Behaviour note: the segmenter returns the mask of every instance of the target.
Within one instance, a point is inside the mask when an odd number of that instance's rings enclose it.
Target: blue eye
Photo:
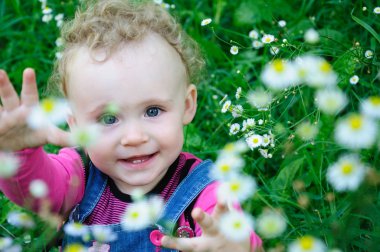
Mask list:
[[[116,116],[111,114],[106,114],[102,116],[101,116],[99,120],[102,124],[106,125],[110,125],[114,124],[118,122],[118,120]]]
[[[159,115],[161,111],[161,109],[157,107],[150,107],[152,108],[148,108],[146,112],[146,116],[149,117],[155,117]]]

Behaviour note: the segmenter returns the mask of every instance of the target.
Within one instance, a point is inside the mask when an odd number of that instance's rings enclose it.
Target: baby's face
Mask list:
[[[194,85],[188,85],[185,67],[177,51],[160,36],[152,32],[142,40],[130,42],[104,62],[97,62],[92,59],[87,48],[78,49],[69,65],[67,86],[68,94],[68,99],[72,105],[73,115],[71,126],[75,124],[79,126],[90,124],[97,124],[101,130],[97,143],[87,149],[89,155],[92,161],[101,171],[110,176],[121,191],[128,193],[138,187],[146,191],[152,189],[161,179],[182,150],[183,140],[183,126],[192,121],[196,108],[196,89]],[[116,112],[107,111],[110,105],[117,108]],[[103,58],[102,52],[98,52],[93,56]]]

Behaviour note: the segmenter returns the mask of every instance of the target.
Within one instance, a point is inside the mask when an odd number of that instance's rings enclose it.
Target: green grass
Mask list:
[[[238,136],[229,136],[229,125],[235,122],[241,123],[241,118],[234,119],[230,113],[222,114],[219,102],[226,93],[234,104],[240,103],[245,109],[243,117],[268,120],[259,131],[273,130],[277,144],[272,150],[273,158],[265,159],[256,151],[249,151],[244,156],[246,163],[245,171],[257,179],[259,189],[253,198],[244,203],[244,208],[255,217],[266,208],[282,209],[288,219],[288,228],[281,237],[263,240],[266,249],[285,246],[298,237],[309,234],[321,239],[331,248],[339,248],[343,251],[377,251],[380,240],[380,201],[379,195],[380,175],[379,143],[371,149],[358,151],[362,161],[375,170],[375,174],[365,180],[357,191],[344,193],[335,192],[325,177],[327,168],[336,161],[338,156],[348,151],[334,143],[333,131],[336,120],[347,113],[357,111],[361,101],[371,95],[380,95],[379,74],[380,16],[373,13],[376,1],[279,1],[249,0],[237,1],[217,0],[211,1],[185,0],[169,2],[175,4],[175,9],[171,10],[185,29],[201,46],[207,61],[207,76],[199,84],[198,112],[194,121],[186,130],[185,150],[192,152],[202,158],[217,158],[218,152],[226,143],[238,140]],[[0,68],[7,71],[19,92],[21,85],[21,73],[26,66],[36,68],[40,94],[45,97],[46,83],[51,72],[56,50],[55,41],[60,34],[54,20],[47,24],[41,21],[42,16],[39,0],[24,1],[6,0],[0,2]],[[259,76],[264,66],[275,58],[293,59],[306,53],[322,56],[329,61],[339,76],[338,86],[349,96],[349,105],[337,117],[327,116],[319,112],[314,105],[314,90],[305,86],[300,86],[276,93],[270,111],[258,112],[244,100],[249,91],[263,86]],[[6,222],[7,213],[17,207],[0,194],[0,237],[11,236],[27,251],[34,251],[45,244],[55,229],[35,215],[38,225],[34,230],[19,230]],[[270,55],[268,45],[258,50],[252,48],[248,32],[253,29],[274,35],[279,40],[272,44],[281,48],[277,56]],[[306,120],[319,123],[320,127],[318,135],[312,144],[292,137],[298,124]],[[73,16],[77,1],[48,0],[48,4],[56,13],[64,13],[67,19]],[[319,44],[311,45],[303,41],[303,33],[310,28],[317,30],[321,36]],[[243,88],[243,97],[236,101],[234,97],[237,86]],[[214,20],[209,26],[200,27],[201,20],[209,17]],[[357,85],[351,85],[348,80],[355,74],[361,78]],[[239,55],[232,55],[228,52],[233,44],[239,47]],[[369,49],[375,53],[372,59],[364,58],[364,52]],[[302,182],[304,186],[300,191],[294,188],[294,181]],[[285,28],[280,28],[277,23],[280,19],[288,22]],[[302,206],[298,202],[299,198],[308,200],[308,204]],[[28,233],[31,237],[31,243],[25,243],[25,237]],[[47,145],[47,150],[54,152],[57,148]],[[333,200],[325,200],[331,193],[335,194]],[[289,42],[282,46],[284,38]]]

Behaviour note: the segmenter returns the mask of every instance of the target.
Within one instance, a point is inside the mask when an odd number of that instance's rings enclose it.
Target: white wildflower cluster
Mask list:
[[[309,55],[297,57],[294,61],[283,60],[281,59],[276,59],[265,66],[261,74],[261,79],[266,86],[271,89],[277,91],[281,90],[304,83],[312,87],[321,88],[331,88],[336,86],[337,82],[337,75],[333,70],[331,65],[324,59],[320,57]]]
[[[253,228],[254,220],[249,214],[232,209],[231,203],[242,202],[253,196],[256,191],[257,187],[255,179],[248,175],[243,174],[242,170],[245,164],[244,160],[241,156],[241,154],[247,151],[248,147],[244,141],[239,141],[237,142],[227,144],[221,151],[211,170],[210,176],[220,181],[220,184],[217,190],[217,195],[218,201],[223,203],[230,207],[230,211],[222,215],[220,219],[219,226],[220,231],[229,239],[236,241],[240,241],[247,238]]]
[[[63,23],[64,14],[60,13],[55,16],[53,15],[53,11],[47,4],[47,0],[39,0],[41,3],[42,15],[43,13],[42,20],[43,22],[48,23],[54,18],[56,22],[57,27],[61,27]]]
[[[117,233],[114,232],[111,227],[100,225],[89,226],[78,222],[69,222],[71,223],[67,223],[64,227],[64,231],[66,235],[73,237],[81,238],[84,242],[92,240],[94,240],[100,245],[104,243],[106,243],[114,241],[117,239]]]
[[[0,237],[0,251],[15,252],[21,252],[22,250],[22,249],[21,245],[17,244],[16,245],[11,237]]]
[[[34,227],[35,225],[35,223],[32,217],[26,213],[17,211],[12,211],[8,213],[7,218],[8,223],[16,227],[20,228],[24,228],[29,229]]]
[[[143,229],[154,224],[158,220],[161,215],[163,211],[164,206],[164,202],[162,198],[158,196],[153,196],[149,197],[139,197],[140,199],[129,204],[125,212],[122,217],[121,222],[122,228],[126,230],[130,230],[134,231]]]
[[[268,152],[269,148],[275,148],[274,137],[270,130],[266,131],[267,126],[265,125],[266,121],[263,119],[247,118],[238,123],[239,122],[232,123],[229,127],[229,134],[238,136],[239,137],[244,137],[245,142],[251,150],[257,149],[264,158],[271,158],[272,154]],[[268,111],[269,107],[272,102],[272,95],[269,91],[259,88],[248,93],[246,97],[249,104],[259,111]],[[242,105],[238,104],[234,105],[231,100],[228,99],[226,94],[219,104],[223,104],[221,110],[222,113],[231,112],[232,117],[236,119],[242,117],[244,113],[244,109]],[[241,97],[243,91],[241,87],[238,87],[235,96],[237,100]]]
[[[252,40],[252,46],[254,49],[258,49],[262,48],[265,44],[270,44],[276,40],[275,36],[271,34],[263,34],[262,37],[261,37],[259,32],[256,30],[254,29],[250,31],[248,35]],[[286,24],[287,23],[283,20],[279,21],[279,27],[284,27]],[[278,49],[272,49],[273,48],[271,45],[270,49],[277,53],[279,49],[276,47]]]

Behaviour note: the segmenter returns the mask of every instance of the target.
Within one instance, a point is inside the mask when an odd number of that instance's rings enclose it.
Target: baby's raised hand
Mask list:
[[[222,251],[229,252],[250,252],[250,243],[249,236],[242,241],[238,242],[233,241],[224,236],[220,231],[218,223],[222,214],[229,211],[226,205],[219,202],[215,207],[215,208],[211,216],[199,208],[195,208],[192,212],[192,216],[195,221],[199,224],[202,230],[202,235],[198,237],[188,238],[176,238],[165,236],[161,239],[162,246],[169,248],[176,249],[181,251],[206,252],[224,252]]]
[[[69,140],[68,133],[53,125],[48,125],[42,129],[31,129],[27,124],[27,118],[33,107],[39,104],[39,100],[35,73],[33,69],[28,68],[23,71],[23,81],[21,95],[19,97],[10,81],[6,72],[0,69],[0,97],[1,101],[0,110],[0,151],[16,151],[26,148],[37,147],[49,143],[60,146],[69,146]]]

